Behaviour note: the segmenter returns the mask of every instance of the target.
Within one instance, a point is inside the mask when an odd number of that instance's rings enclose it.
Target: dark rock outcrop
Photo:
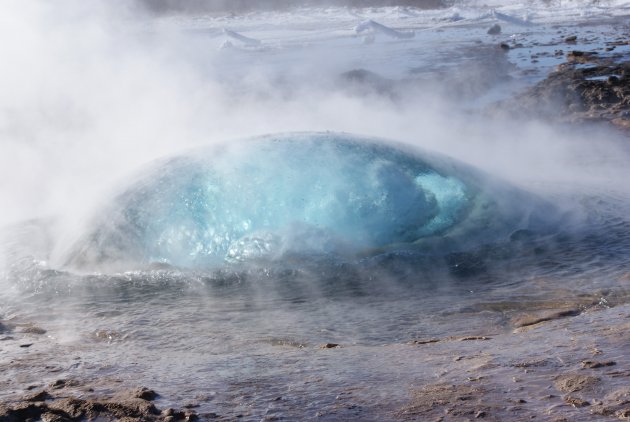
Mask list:
[[[630,61],[616,62],[600,58],[597,54],[577,51],[567,53],[567,62],[561,65],[545,79],[523,93],[494,107],[493,112],[501,113],[506,112],[515,116],[526,116],[551,120],[571,122],[597,121],[610,122],[622,128],[630,129]]]
[[[9,422],[31,420],[62,421],[77,421],[92,420],[115,421],[121,420],[130,421],[151,421],[174,420],[190,421],[197,420],[198,416],[193,411],[176,411],[170,408],[162,412],[151,402],[158,396],[155,391],[145,388],[141,388],[128,392],[122,393],[112,398],[86,399],[63,395],[57,397],[50,394],[46,391],[42,391],[26,396],[20,401],[10,404],[0,404],[0,421]]]

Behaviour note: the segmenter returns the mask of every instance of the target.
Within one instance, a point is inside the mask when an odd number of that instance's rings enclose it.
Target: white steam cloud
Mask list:
[[[309,130],[345,131],[403,141],[446,153],[521,184],[532,182],[584,183],[593,181],[602,186],[623,175],[625,154],[612,133],[598,129],[588,133],[554,128],[539,122],[526,124],[494,121],[463,112],[460,105],[434,90],[418,87],[398,100],[371,90],[359,94],[340,85],[340,74],[356,69],[357,63],[332,47],[305,45],[284,56],[273,50],[255,52],[218,50],[210,32],[188,31],[120,2],[65,0],[59,2],[6,0],[0,19],[0,122],[0,226],[31,218],[62,216],[62,229],[65,234],[88,209],[106,199],[107,191],[122,183],[136,168],[156,158],[200,145],[264,133]],[[224,28],[207,28],[219,32]]]

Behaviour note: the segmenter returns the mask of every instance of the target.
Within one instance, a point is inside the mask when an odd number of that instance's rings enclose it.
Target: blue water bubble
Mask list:
[[[491,189],[495,197],[484,191],[483,177],[468,167],[446,158],[376,140],[335,133],[300,133],[261,137],[197,150],[158,164],[116,199],[106,221],[100,221],[78,250],[81,260],[123,259],[146,263],[159,262],[176,266],[197,268],[262,259],[273,260],[288,255],[321,255],[350,256],[397,248],[420,248],[426,239],[451,238],[463,244],[472,237],[521,228],[524,218],[522,210],[511,207],[513,192],[499,194],[504,200],[497,200],[497,187]]]

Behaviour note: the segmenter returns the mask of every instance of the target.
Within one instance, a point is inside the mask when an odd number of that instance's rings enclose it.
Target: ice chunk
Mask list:
[[[413,38],[416,34],[412,31],[404,32],[398,31],[372,20],[368,20],[361,23],[355,28],[355,32],[359,34],[372,32],[373,33],[379,32],[396,39],[406,39]]]
[[[515,25],[524,26],[531,26],[532,24],[528,17],[524,19],[517,17],[509,15],[493,10],[492,14],[495,18]]]
[[[240,41],[242,43],[248,46],[257,46],[261,45],[261,41],[253,38],[247,37],[239,33],[233,31],[226,28],[224,28],[223,31],[226,36],[234,40]]]

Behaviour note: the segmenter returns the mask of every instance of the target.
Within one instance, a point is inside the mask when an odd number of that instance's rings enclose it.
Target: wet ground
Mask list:
[[[357,331],[353,337],[349,327],[322,324],[319,332],[305,330],[296,313],[293,322],[284,327],[278,311],[235,312],[243,320],[243,335],[195,320],[199,312],[209,312],[194,301],[180,300],[179,306],[190,306],[189,312],[177,312],[178,323],[164,321],[166,314],[157,307],[154,319],[143,321],[130,316],[137,303],[127,309],[108,303],[107,309],[81,316],[82,321],[61,325],[56,318],[36,324],[13,318],[2,322],[3,414],[6,420],[22,420],[23,415],[43,415],[44,420],[82,420],[87,417],[119,418],[123,415],[140,420],[155,420],[169,415],[169,408],[184,409],[171,414],[184,419],[194,413],[204,420],[473,420],[480,417],[489,420],[600,420],[603,416],[622,419],[628,416],[629,340],[628,274],[619,279],[617,289],[577,296],[559,291],[556,298],[537,302],[522,300],[473,301],[469,307],[445,309],[435,315],[430,324],[444,328],[444,336],[411,330],[397,340],[390,335],[405,332],[395,320],[387,330],[384,303],[372,298],[369,312],[358,298],[339,305],[349,313],[364,312],[357,322],[347,321]],[[186,317],[205,329],[220,328],[212,333],[191,329],[181,332]],[[316,312],[308,306],[293,306],[302,318],[313,319]],[[236,329],[235,315],[224,309],[224,324]],[[154,389],[157,394],[144,394],[146,400],[137,397],[141,384]],[[321,301],[317,306],[328,306],[328,317],[340,311]],[[404,306],[404,300],[390,301],[389,306]],[[270,319],[264,324],[253,322],[260,317]],[[175,325],[180,332],[164,331]],[[124,313],[124,319],[115,318],[116,313]],[[138,317],[148,318],[140,309]],[[69,317],[75,313],[66,308]]]

